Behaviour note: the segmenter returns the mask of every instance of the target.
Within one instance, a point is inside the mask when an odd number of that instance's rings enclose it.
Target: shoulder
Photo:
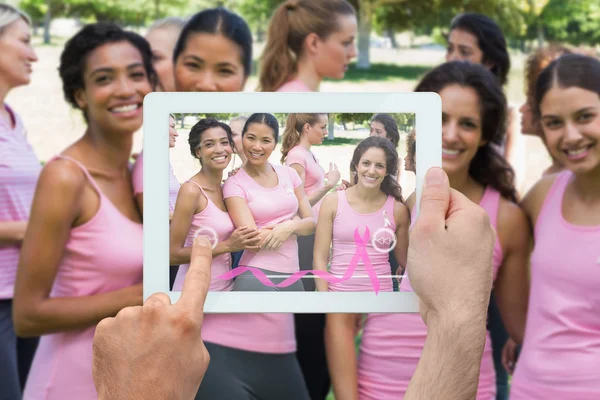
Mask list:
[[[273,164],[274,169],[276,170],[278,174],[285,173],[289,174],[290,176],[293,180],[300,179],[300,176],[297,171],[293,167],[285,165],[281,165]]]
[[[398,200],[394,200],[394,217],[397,226],[404,225],[408,225],[410,221],[410,213],[408,207],[404,204]]]
[[[87,179],[85,172],[77,165],[72,161],[65,159],[58,158],[46,163],[42,169],[39,180],[40,184],[50,184],[54,190],[66,193],[75,192],[82,190],[86,183]]]
[[[332,191],[334,192],[329,193],[324,197],[322,202],[321,204],[321,208],[333,213],[337,210],[338,198],[338,192],[336,191]]]
[[[525,212],[519,205],[505,198],[501,197],[499,205],[496,231],[500,245],[504,253],[504,257],[508,253],[517,248],[528,245],[529,241],[527,238],[531,235],[532,230],[529,221]]]
[[[407,208],[409,212],[413,212],[412,211],[414,208],[416,200],[416,192],[412,192],[406,200],[404,204]]]
[[[179,190],[179,196],[184,196],[187,198],[192,198],[190,197],[196,198],[201,194],[201,190],[200,189],[195,183],[189,181],[185,181],[187,182],[182,183]]]
[[[562,173],[557,173],[545,176],[536,182],[523,198],[521,202],[521,206],[529,217],[532,218],[534,222],[550,190],[560,175]]]

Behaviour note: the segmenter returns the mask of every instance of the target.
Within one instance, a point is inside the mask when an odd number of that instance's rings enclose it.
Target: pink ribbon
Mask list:
[[[297,271],[280,283],[276,284],[271,281],[262,270],[253,267],[243,266],[239,266],[228,272],[217,277],[218,279],[229,280],[234,278],[248,271],[252,273],[263,285],[270,287],[287,287],[298,281],[305,275],[312,274],[331,283],[339,283],[347,280],[351,278],[360,260],[362,259],[367,273],[371,281],[375,293],[378,294],[380,287],[380,283],[376,273],[372,265],[366,249],[370,239],[370,232],[367,226],[364,234],[361,238],[357,227],[354,232],[354,240],[356,247],[355,252],[344,275],[340,278],[325,271],[317,270],[307,270]]]

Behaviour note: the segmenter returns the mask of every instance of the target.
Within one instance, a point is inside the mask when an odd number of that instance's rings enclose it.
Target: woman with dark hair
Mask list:
[[[146,40],[135,33],[126,31],[111,23],[99,23],[86,26],[67,42],[61,56],[59,70],[66,100],[74,107],[81,110],[87,124],[84,135],[60,154],[46,163],[39,178],[32,206],[28,229],[24,238],[15,288],[14,317],[16,333],[24,337],[42,335],[24,392],[24,399],[90,400],[99,398],[92,377],[92,343],[97,323],[104,318],[113,317],[124,307],[142,304],[142,280],[143,246],[141,218],[131,190],[132,184],[129,163],[134,133],[141,127],[143,98],[154,89],[157,79],[152,64],[152,53]]]
[[[188,139],[192,156],[198,159],[201,165],[201,170],[182,185],[178,195],[175,210],[170,228],[170,264],[180,265],[172,290],[181,290],[185,276],[189,267],[192,245],[198,231],[203,227],[209,227],[217,233],[218,239],[213,250],[213,256],[211,268],[211,283],[209,291],[230,291],[233,285],[231,280],[218,279],[219,276],[230,271],[232,265],[230,253],[243,250],[259,250],[258,230],[252,230],[245,227],[235,228],[227,211],[223,197],[221,183],[223,179],[223,172],[231,161],[233,149],[231,130],[228,125],[213,118],[207,118],[201,120],[192,127]],[[206,330],[202,330],[206,339],[210,341],[212,331],[209,328],[207,337]]]
[[[224,8],[219,7],[201,11],[190,18],[183,29],[175,46],[173,57],[175,78],[175,87],[177,91],[190,92],[231,92],[242,91],[252,68],[252,37],[249,27],[242,17]]]
[[[451,23],[447,46],[446,61],[466,61],[477,64],[482,64],[492,72],[498,79],[502,87],[506,84],[511,65],[506,40],[500,28],[495,21],[485,15],[474,13],[464,13],[455,17]]]
[[[0,384],[3,396],[8,399],[20,399],[38,342],[38,337],[21,338],[16,336],[12,315],[14,288],[21,245],[27,228],[31,204],[41,167],[38,158],[27,140],[25,127],[19,115],[4,101],[11,90],[19,86],[28,85],[31,79],[31,67],[38,59],[31,42],[31,20],[24,12],[6,4],[0,4],[0,51],[2,55],[0,63],[0,361]]]
[[[600,240],[600,60],[583,55],[566,54],[551,63],[538,77],[535,92],[534,115],[540,122],[548,148],[552,155],[566,168],[562,172],[542,177],[524,198],[522,205],[533,226],[535,247],[531,259],[531,291],[523,346],[512,381],[510,398],[515,400],[528,399],[600,399],[600,312],[600,297],[598,289],[600,282],[598,247]]]
[[[529,250],[530,246],[529,227],[523,211],[515,204],[516,192],[512,182],[512,169],[492,145],[502,141],[504,133],[502,128],[506,113],[506,100],[493,75],[482,66],[463,62],[451,62],[439,66],[426,75],[417,86],[416,91],[438,93],[442,100],[442,135],[443,167],[448,175],[452,187],[486,210],[497,233],[493,259],[493,273],[499,307],[511,336],[518,343],[522,341],[527,303]],[[364,384],[359,388],[365,399],[386,398],[401,398],[416,368],[427,334],[427,328],[419,315],[403,314],[369,315],[370,321],[365,327],[361,345],[361,367],[359,371],[359,383],[362,376]],[[481,367],[477,399],[494,400],[496,395],[496,383],[490,338],[487,334]],[[412,291],[408,277],[403,277],[399,291]],[[415,197],[413,193],[406,202],[410,210],[414,209]]]
[[[379,233],[378,240],[386,239],[395,244],[393,250],[402,269],[406,266],[408,243],[409,213],[402,201],[401,189],[394,178],[398,162],[397,152],[388,139],[379,137],[369,137],[358,144],[352,157],[351,168],[354,185],[346,190],[334,192],[326,196],[321,207],[315,240],[314,263],[315,270],[327,271],[329,262],[329,273],[337,277],[345,276],[357,247],[355,237],[357,233],[363,238],[366,252],[376,277],[367,278],[351,276],[346,281],[329,283],[321,279],[316,280],[319,291],[370,291],[377,290],[388,292],[393,290],[392,273],[387,250],[375,246],[375,235]],[[362,359],[356,360],[355,341],[363,314],[328,314],[325,332],[328,363],[336,398],[347,399],[359,398],[361,383],[358,371],[361,367]],[[365,260],[361,259],[357,264],[352,275],[370,276]],[[365,326],[372,320],[370,315],[366,317]],[[377,279],[379,288],[374,287],[373,279]],[[382,393],[378,398],[388,398]]]
[[[511,65],[506,40],[501,29],[495,21],[485,15],[474,13],[465,13],[457,16],[451,23],[448,39],[446,61],[465,61],[483,65],[496,76],[500,85],[506,86]],[[506,160],[511,164],[515,173],[515,185],[519,193],[526,172],[524,146],[523,139],[519,133],[519,122],[517,107],[509,106],[507,118],[505,139],[501,142],[497,143]],[[506,400],[508,392],[508,376],[502,365],[501,358],[502,350],[509,336],[503,324],[493,290],[489,306],[488,327],[491,331],[498,390],[497,400]]]
[[[342,79],[352,59],[356,56],[355,39],[357,32],[357,20],[355,8],[346,0],[288,0],[277,7],[269,23],[267,39],[260,66],[259,91],[311,92],[318,91],[323,78]]]

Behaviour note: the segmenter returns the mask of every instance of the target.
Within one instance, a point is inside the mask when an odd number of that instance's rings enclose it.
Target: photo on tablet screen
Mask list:
[[[286,94],[272,112],[255,111],[258,105],[230,111],[232,104],[214,112],[197,112],[165,110],[159,126],[153,123],[152,129],[144,130],[144,194],[143,201],[145,229],[150,229],[147,219],[162,218],[160,225],[168,230],[161,233],[161,243],[145,249],[145,294],[147,280],[177,298],[188,268],[193,240],[200,235],[207,235],[213,247],[210,288],[206,308],[206,312],[323,312],[346,311],[417,312],[417,303],[405,273],[410,224],[417,214],[417,112],[392,112],[374,107],[372,112],[344,112],[344,107],[327,107],[316,112],[282,112],[282,108],[293,109],[295,94]],[[168,201],[166,214],[153,207],[159,196],[148,196],[148,185]],[[168,156],[164,162],[153,157],[149,134],[168,150],[155,153]],[[167,174],[167,185],[158,184],[163,180],[153,172],[160,163]],[[311,94],[314,104],[323,94]],[[158,259],[165,260],[159,268]],[[419,135],[426,139],[433,135]]]

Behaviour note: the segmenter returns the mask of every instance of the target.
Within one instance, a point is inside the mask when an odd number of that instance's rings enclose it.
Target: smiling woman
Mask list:
[[[88,126],[82,137],[45,165],[40,176],[33,201],[28,229],[24,238],[15,288],[14,311],[15,330],[19,336],[42,335],[25,390],[23,399],[91,400],[99,398],[92,377],[92,342],[96,325],[102,319],[115,316],[122,308],[142,304],[142,231],[141,218],[133,196],[129,162],[134,134],[142,125],[142,98],[153,90],[156,80],[150,47],[144,38],[108,23],[99,23],[86,26],[67,42],[61,57],[59,70],[66,100],[83,113]]]
[[[194,15],[185,26],[175,46],[174,55],[175,85],[177,91],[194,92],[229,92],[242,91],[247,78],[251,73],[252,53],[252,38],[248,25],[240,16],[224,8],[206,9]]]

